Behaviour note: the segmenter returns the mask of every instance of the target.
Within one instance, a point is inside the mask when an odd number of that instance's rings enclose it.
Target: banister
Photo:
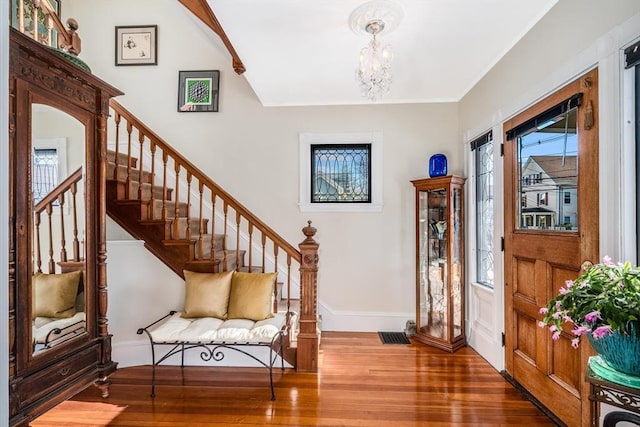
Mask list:
[[[40,213],[45,210],[48,206],[56,200],[62,195],[68,191],[77,183],[83,178],[82,172],[83,168],[81,165],[79,168],[57,186],[50,192],[41,200],[34,206],[34,213]]]
[[[54,9],[48,0],[40,0],[40,6],[52,19],[53,23],[56,28],[59,37],[63,38],[65,42],[65,45],[72,45],[72,39],[67,30]]]
[[[225,203],[233,208],[235,212],[245,218],[256,227],[265,235],[299,263],[301,262],[301,255],[299,251],[251,212],[227,192],[214,182],[210,178],[194,165],[181,155],[172,147],[118,102],[111,98],[110,105],[119,116],[127,120],[128,124],[132,125],[158,147],[163,150],[163,156],[168,154],[177,163],[184,168],[208,188],[218,197],[222,198]]]
[[[246,70],[244,65],[223,28],[210,6],[206,0],[177,0],[219,36],[232,58],[232,65],[235,72],[239,75],[243,74]]]

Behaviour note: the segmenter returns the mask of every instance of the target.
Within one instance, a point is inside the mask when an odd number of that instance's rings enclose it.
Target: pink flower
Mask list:
[[[585,321],[589,323],[597,321],[602,319],[599,311],[594,311],[585,315]]]
[[[554,318],[552,319],[560,319],[562,316],[562,312],[558,311],[554,313],[553,313],[552,317]]]
[[[578,337],[586,333],[590,330],[589,327],[585,326],[581,326],[574,328],[572,331],[573,334]]]
[[[538,327],[543,328],[547,325],[542,321],[539,321],[538,323]]]
[[[602,325],[597,328],[592,332],[592,336],[596,339],[602,338],[603,337],[612,333],[612,329],[611,326],[607,325]]]
[[[565,283],[567,289],[571,289],[573,287],[574,283],[572,280],[566,280]]]
[[[541,307],[543,308],[540,308],[539,313],[542,314],[546,314],[548,311],[549,310],[545,307]]]
[[[603,257],[603,263],[606,265],[610,266],[614,265],[614,264],[611,258],[608,255]]]
[[[562,295],[566,295],[569,291],[563,287],[560,287],[559,289],[559,293]]]
[[[565,322],[574,323],[572,318],[570,316],[566,315],[563,318],[563,319]]]
[[[571,344],[574,349],[577,349],[579,345],[580,341],[581,340],[577,337],[571,340]]]
[[[558,300],[557,302],[556,300],[555,307],[558,312],[561,308],[561,304],[562,304],[560,300]]]
[[[551,332],[555,332],[559,329],[554,325],[550,325],[549,328],[549,329]]]
[[[554,340],[558,340],[560,337],[560,333],[561,332],[557,331],[552,334],[552,339]]]

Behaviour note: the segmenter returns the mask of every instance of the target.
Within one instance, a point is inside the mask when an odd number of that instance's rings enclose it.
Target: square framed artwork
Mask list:
[[[207,70],[205,71],[179,71],[178,96],[178,103],[177,108],[178,112],[218,112],[219,90],[219,81],[220,74],[219,70]]]
[[[119,26],[115,27],[115,66],[138,65],[157,65],[157,25],[142,25],[138,26]]]

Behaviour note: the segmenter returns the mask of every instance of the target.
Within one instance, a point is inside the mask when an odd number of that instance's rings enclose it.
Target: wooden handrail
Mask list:
[[[218,35],[227,49],[232,58],[232,65],[235,71],[239,76],[247,70],[239,57],[225,31],[206,0],[177,0],[182,4]]]
[[[289,255],[298,262],[301,262],[301,255],[299,251],[262,221],[227,192],[214,182],[204,173],[181,155],[172,147],[119,103],[112,98],[109,105],[123,118],[145,136],[157,147],[174,160],[201,183],[212,191],[212,193],[219,197],[239,214],[245,218],[271,240],[285,251]]]
[[[71,189],[73,185],[78,183],[82,179],[83,175],[82,176],[83,167],[81,166],[51,191],[42,199],[34,206],[34,212],[35,214],[43,212],[47,207],[49,205],[59,199],[59,197]]]
[[[80,248],[80,242],[78,238],[78,226],[76,198],[78,189],[78,184],[83,178],[83,167],[81,166],[52,190],[34,206],[33,212],[34,218],[34,231],[36,239],[34,250],[34,262],[38,273],[42,273],[42,252],[41,243],[45,244],[48,249],[48,273],[53,274],[56,270],[56,261],[54,257],[54,248],[59,249],[58,264],[69,261],[67,253],[67,237],[71,238],[73,255],[71,261],[80,261],[81,257]],[[71,234],[67,234],[65,226],[65,203],[69,200],[72,206],[71,218],[72,226]],[[54,243],[54,228],[53,217],[54,205],[57,201],[61,214],[55,221],[59,231],[58,241]],[[41,238],[41,215],[44,211],[46,216],[45,243]]]

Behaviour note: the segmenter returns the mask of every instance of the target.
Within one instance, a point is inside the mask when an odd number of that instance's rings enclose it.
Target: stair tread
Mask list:
[[[126,165],[127,161],[128,155],[127,153],[118,152],[118,164],[122,164]],[[116,152],[112,150],[107,150],[107,159],[108,163],[115,163],[116,156]],[[135,167],[137,164],[137,158],[132,156],[129,160],[131,167]]]

